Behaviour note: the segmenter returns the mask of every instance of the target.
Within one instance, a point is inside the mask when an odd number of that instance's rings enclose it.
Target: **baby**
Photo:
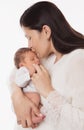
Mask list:
[[[33,64],[38,64],[38,65],[40,64],[40,60],[39,59],[35,53],[36,52],[34,52],[29,48],[21,48],[17,50],[14,57],[14,62],[17,69],[15,77],[15,82],[17,85],[17,86],[22,88],[25,95],[33,102],[38,106],[39,109],[41,105],[41,100],[40,96],[37,92],[35,88],[32,83],[31,78],[32,75],[34,75],[32,74],[36,72],[35,67],[34,69]]]

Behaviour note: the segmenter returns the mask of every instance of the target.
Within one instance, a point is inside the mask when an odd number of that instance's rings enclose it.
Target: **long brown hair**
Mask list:
[[[20,25],[25,27],[29,27],[30,29],[34,29],[39,31],[41,32],[43,25],[48,25],[50,27],[51,31],[51,36],[53,43],[54,46],[56,50],[63,54],[66,54],[78,48],[84,48],[84,36],[80,33],[74,30],[67,21],[62,13],[57,7],[56,5],[51,2],[43,1],[36,3],[26,10],[25,11],[22,15],[20,19]]]

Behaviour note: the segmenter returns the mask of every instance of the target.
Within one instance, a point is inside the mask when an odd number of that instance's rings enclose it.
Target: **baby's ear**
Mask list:
[[[19,66],[20,67],[24,66],[24,63],[20,63]]]

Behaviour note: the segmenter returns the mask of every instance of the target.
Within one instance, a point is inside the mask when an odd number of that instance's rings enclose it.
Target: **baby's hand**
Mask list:
[[[27,92],[23,94],[25,94],[25,96],[27,96],[39,109],[39,111],[42,106],[40,96],[37,92]],[[35,127],[37,127],[39,123],[41,123],[45,117],[46,116],[42,114],[38,115],[39,114],[36,115],[32,110],[32,122],[33,122]]]
[[[36,128],[40,122],[41,123],[44,119],[45,117],[45,115],[41,114],[37,115],[36,116],[32,110],[32,121],[34,124]]]

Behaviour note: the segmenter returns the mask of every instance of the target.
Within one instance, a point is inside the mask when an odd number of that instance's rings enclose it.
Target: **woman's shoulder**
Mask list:
[[[78,70],[79,67],[84,68],[84,49],[77,49],[73,51],[68,54],[67,59],[67,64],[66,65],[68,69],[71,69],[69,68],[74,69],[73,72],[77,67]]]
[[[68,61],[69,59],[71,62],[71,60],[75,61],[80,59],[84,59],[84,49],[77,49],[69,53],[67,59],[68,57]]]
[[[76,49],[69,53],[70,56],[81,55],[79,56],[84,55],[84,49]]]

